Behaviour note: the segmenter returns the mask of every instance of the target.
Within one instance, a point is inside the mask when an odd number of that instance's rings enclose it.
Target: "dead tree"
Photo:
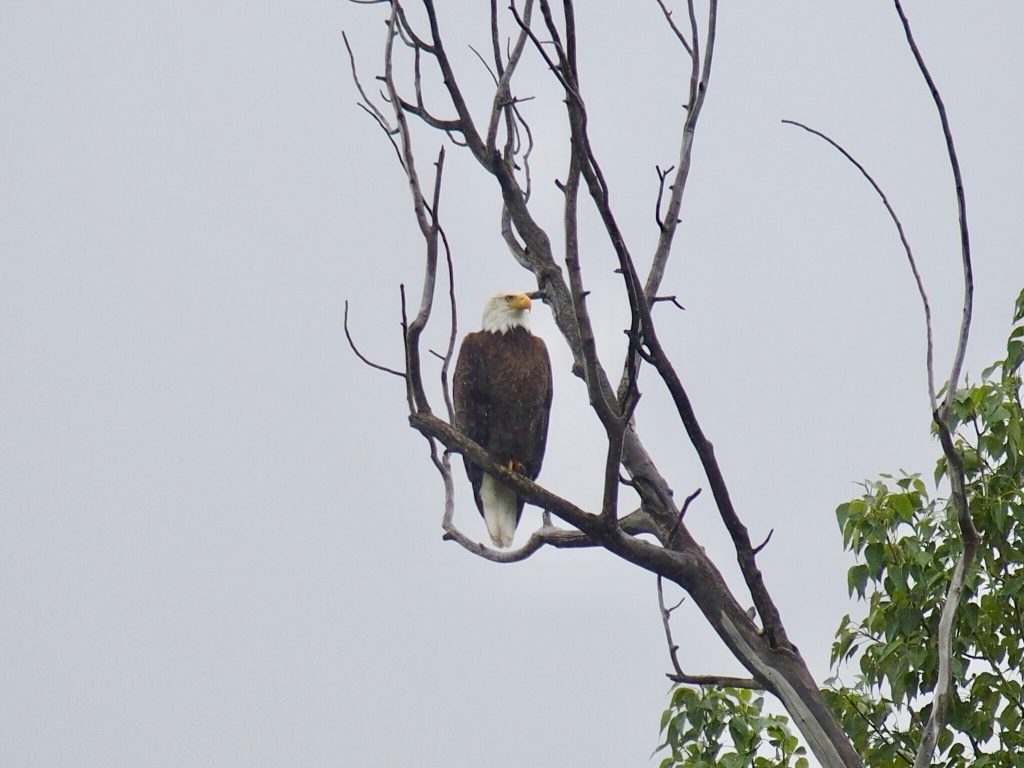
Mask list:
[[[689,84],[676,164],[659,175],[655,206],[658,240],[645,275],[641,273],[610,202],[609,186],[590,138],[585,92],[577,64],[575,8],[571,0],[514,0],[506,11],[490,0],[490,60],[476,53],[490,71],[494,86],[483,121],[477,121],[451,62],[434,0],[421,0],[422,20],[414,24],[400,0],[353,0],[387,9],[380,94],[373,98],[359,79],[354,55],[348,48],[361,106],[385,131],[408,181],[414,214],[426,248],[423,287],[414,316],[401,290],[405,364],[401,372],[363,361],[405,380],[410,425],[427,439],[431,459],[444,483],[443,535],[474,554],[496,562],[521,561],[543,547],[599,547],[658,576],[659,598],[663,579],[683,588],[751,677],[684,674],[672,645],[668,609],[661,603],[674,671],[669,676],[678,682],[753,687],[775,694],[823,766],[860,766],[862,762],[819,694],[818,686],[790,637],[756,562],[767,541],[755,545],[731,499],[728,485],[682,379],[660,341],[654,311],[657,304],[676,300],[659,292],[676,233],[698,127],[711,76],[717,23],[717,0],[697,9],[697,0],[687,0],[680,24],[663,0],[656,0],[689,65]],[[457,338],[452,257],[441,218],[444,148],[437,153],[431,182],[423,181],[412,141],[413,121],[469,154],[502,195],[501,232],[511,257],[530,273],[544,295],[607,438],[601,509],[590,512],[496,463],[484,449],[454,428],[446,377]],[[715,506],[730,535],[748,595],[734,596],[718,569],[689,531],[684,516],[699,490],[678,506],[672,489],[646,449],[632,417],[640,402],[639,374],[651,368],[670,395],[681,426],[700,461]],[[564,197],[562,222],[565,252],[556,258],[550,237],[531,208],[530,156],[534,140],[513,84],[517,69],[527,55],[541,60],[563,93],[570,160],[563,179],[556,182]],[[544,510],[544,522],[518,551],[498,551],[472,541],[455,525],[455,489],[450,454],[461,454]],[[614,380],[597,353],[578,235],[580,198],[594,206],[615,256],[630,311],[626,353]],[[448,273],[449,341],[441,362],[446,419],[433,412],[423,383],[420,338],[433,314],[442,257]],[[959,174],[942,103],[915,45],[898,0],[894,0],[909,42],[939,108],[960,193],[967,297],[960,343],[946,400],[937,404],[929,352],[929,391],[944,447],[953,448],[943,427],[962,362],[970,315],[970,258]],[[640,499],[640,507],[623,515],[619,502],[622,485],[632,488]],[[948,608],[954,613],[959,599],[951,588]],[[958,474],[955,450],[948,456],[952,474]],[[968,515],[963,534],[971,542]],[[961,571],[970,566],[969,547]],[[555,527],[551,515],[569,526]]]

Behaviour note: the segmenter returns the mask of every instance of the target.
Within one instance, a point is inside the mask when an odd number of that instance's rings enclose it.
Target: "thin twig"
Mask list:
[[[750,678],[742,678],[714,675],[689,675],[683,672],[678,657],[679,646],[674,642],[670,622],[671,613],[679,607],[685,598],[681,599],[674,607],[670,608],[665,605],[662,577],[657,575],[657,590],[660,614],[672,664],[675,671],[666,675],[671,681],[683,684],[720,687],[745,688],[755,690],[764,690],[764,685]]]
[[[667,609],[664,600],[664,595],[662,579],[660,573],[657,577],[657,593],[659,604],[660,613],[666,638],[668,645],[670,658],[677,676],[681,677],[685,674],[682,669],[677,654],[679,646],[675,644],[672,635],[670,621],[671,610]]]
[[[363,355],[357,347],[350,333],[348,325],[348,301],[346,300],[344,306],[344,318],[343,323],[345,335],[352,350],[363,363],[374,369],[405,379],[406,373],[373,362]]]
[[[497,550],[472,540],[458,529],[449,518],[445,518],[443,540],[455,542],[473,554],[493,562],[502,563],[521,562],[545,545],[563,549],[590,548],[604,546],[601,542],[580,531],[556,527],[552,525],[549,511],[544,508],[541,527],[534,531],[522,547],[515,550]],[[651,532],[651,521],[642,510],[636,510],[620,520],[623,531],[632,535]]]
[[[846,150],[834,140],[822,132],[795,120],[785,119],[781,123],[798,127],[822,139],[843,155],[866,179],[878,195],[895,226],[906,255],[923,305],[926,329],[926,361],[928,393],[932,411],[937,408],[933,368],[933,344],[931,310],[928,297],[910,245],[901,222],[883,190],[867,170]]]
[[[662,172],[661,167],[656,165],[656,172],[659,178],[659,185],[655,208],[655,220],[657,225],[662,232],[665,232],[666,225],[661,217],[661,209],[666,177],[675,168],[672,166]]]
[[[772,537],[774,532],[774,528],[771,528],[764,541],[753,549],[753,554],[756,555],[760,553],[768,544]]]
[[[674,535],[683,522],[685,516],[690,506],[702,492],[702,488],[699,487],[686,497],[678,515],[676,522],[672,530],[672,535]]]
[[[674,22],[672,18],[672,11],[670,11],[662,0],[656,0],[663,13],[668,24],[673,32],[689,55],[693,58],[694,52],[692,48],[682,32]]]
[[[496,85],[486,139],[486,147],[489,152],[494,152],[499,119],[503,112],[511,125],[511,120],[508,110],[511,99],[510,83],[520,60],[528,37],[527,31],[531,21],[533,6],[533,0],[527,0],[523,11],[523,22],[525,26],[521,31]],[[492,2],[492,19],[496,13],[496,4]],[[500,59],[496,55],[496,62],[500,67]],[[511,130],[509,139],[511,142]]]
[[[655,296],[650,301],[651,304],[655,304],[661,302],[669,302],[676,306],[679,309],[685,311],[685,307],[679,303],[676,295],[670,295],[668,296]]]
[[[358,76],[354,54],[348,41],[346,33],[342,31],[342,37],[348,54],[353,81],[360,95],[361,101],[356,104],[371,117],[380,127],[392,146],[400,164],[405,171],[405,163],[400,150],[394,138],[398,130],[391,126],[383,114],[367,95]]]
[[[442,392],[450,422],[455,422],[455,413],[450,392],[448,374],[452,358],[454,353],[458,327],[458,321],[453,260],[450,245],[443,228],[438,228],[444,248],[448,275],[450,314],[450,330],[448,344],[443,360],[441,375]]]
[[[964,287],[963,309],[956,350],[944,400],[938,409],[933,398],[933,416],[946,460],[946,473],[952,487],[951,496],[963,541],[963,551],[957,561],[941,613],[936,641],[938,652],[938,672],[931,712],[923,730],[914,763],[914,768],[924,768],[931,764],[938,738],[946,724],[952,691],[952,636],[968,571],[972,567],[981,539],[974,525],[967,502],[963,460],[954,445],[949,426],[951,406],[957,390],[966,352],[973,307],[973,275],[965,197],[957,154],[943,101],[914,39],[908,19],[899,0],[894,0],[894,5],[903,27],[907,41],[937,108],[951,166],[957,199]]]
[[[707,26],[704,55],[701,57],[696,13],[693,0],[687,0],[687,4],[693,44],[687,114],[682,133],[676,172],[670,187],[672,191],[664,219],[665,228],[661,231],[644,288],[645,295],[649,299],[657,294],[667,266],[679,221],[683,195],[688,181],[697,126],[701,115],[710,79],[717,31],[717,0],[709,0]]]
[[[945,398],[941,411],[943,418],[948,416],[963,365],[971,322],[973,306],[973,274],[964,188],[957,154],[944,103],[914,39],[908,19],[899,0],[894,0],[894,5],[902,23],[907,41],[920,71],[926,82],[939,116],[953,177],[958,206],[958,213],[964,285],[964,295],[962,317],[956,352]]]

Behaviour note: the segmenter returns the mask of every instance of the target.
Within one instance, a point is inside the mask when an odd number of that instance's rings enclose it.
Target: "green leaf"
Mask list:
[[[873,542],[868,544],[864,551],[865,558],[872,578],[877,580],[881,574],[885,563],[885,553],[884,544],[877,542]]]
[[[912,515],[913,504],[911,498],[908,494],[899,494],[891,497],[892,503],[898,517],[903,522],[909,522]]]
[[[855,590],[859,598],[863,599],[868,578],[868,566],[864,564],[860,564],[849,569],[848,574],[848,594],[852,596]]]

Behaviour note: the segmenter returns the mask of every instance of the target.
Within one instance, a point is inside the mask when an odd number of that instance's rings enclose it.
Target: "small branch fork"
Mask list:
[[[670,621],[671,614],[685,602],[685,597],[681,598],[672,608],[667,607],[665,602],[662,576],[657,575],[657,590],[660,613],[674,673],[667,673],[667,677],[675,683],[691,685],[742,688],[757,690],[764,690],[764,685],[752,679],[713,675],[688,675],[682,670],[678,657],[679,646],[673,640]]]
[[[404,372],[396,370],[386,366],[375,363],[362,354],[356,345],[349,330],[348,323],[348,313],[349,305],[346,299],[344,306],[344,315],[343,326],[346,337],[350,347],[354,353],[363,363],[372,368],[401,378],[406,381],[407,377]]]

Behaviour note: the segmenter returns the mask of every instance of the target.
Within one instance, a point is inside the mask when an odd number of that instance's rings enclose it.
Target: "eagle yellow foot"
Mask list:
[[[506,467],[509,472],[525,475],[525,465],[521,462],[511,457],[506,464]]]

